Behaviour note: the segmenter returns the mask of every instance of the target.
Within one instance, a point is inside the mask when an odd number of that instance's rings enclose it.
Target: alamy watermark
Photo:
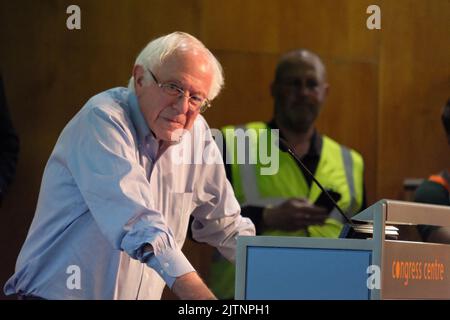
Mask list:
[[[377,5],[371,5],[367,7],[366,13],[371,15],[367,18],[366,23],[366,25],[369,30],[377,29],[381,29],[381,10],[379,6]]]
[[[259,164],[260,175],[273,175],[278,173],[280,157],[279,148],[279,129],[255,129],[249,128],[225,129],[225,138],[221,130],[215,129],[210,129],[211,135],[206,134],[201,132],[195,128],[191,131],[181,129],[173,132],[173,136],[177,138],[180,142],[172,147],[171,154],[171,159],[175,165],[188,164],[223,164],[225,159],[226,164],[254,165]],[[223,145],[226,139],[226,147]]]
[[[79,6],[77,5],[71,5],[67,7],[66,12],[66,13],[71,15],[66,19],[66,27],[70,30],[75,30],[73,29],[80,30],[81,28],[81,10]]]
[[[70,290],[81,290],[81,270],[79,266],[77,265],[69,265],[66,270],[66,274],[70,275],[66,278],[66,287]]]
[[[66,13],[69,15],[66,21],[66,27],[70,30],[81,30],[81,8],[77,5],[69,5],[66,10]],[[366,10],[366,13],[371,15],[366,19],[366,25],[369,30],[381,29],[381,8],[377,5],[369,5]]]
[[[366,273],[370,275],[369,276],[366,283],[369,290],[380,289],[381,289],[381,270],[379,266],[377,265],[371,265],[367,268]]]

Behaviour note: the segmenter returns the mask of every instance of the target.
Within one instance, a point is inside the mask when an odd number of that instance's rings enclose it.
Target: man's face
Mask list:
[[[328,85],[325,81],[323,72],[317,62],[310,59],[305,59],[291,64],[283,70],[280,77],[272,85],[272,95],[275,101],[275,116],[281,125],[294,132],[306,132],[313,124],[319,114],[322,105],[325,99],[328,89]]]
[[[166,94],[153,80],[146,83],[144,79],[144,74],[145,70],[140,66],[136,66],[133,71],[135,80],[135,90],[141,110],[149,127],[157,138],[166,141],[178,141],[180,129],[190,130],[200,111],[192,111],[189,106],[189,102],[186,96],[182,98]],[[170,83],[174,84],[185,91],[185,95],[189,94],[189,96],[195,95],[207,97],[212,81],[212,71],[208,61],[204,54],[194,50],[175,53],[168,57],[161,66],[155,67],[152,71],[159,83]]]

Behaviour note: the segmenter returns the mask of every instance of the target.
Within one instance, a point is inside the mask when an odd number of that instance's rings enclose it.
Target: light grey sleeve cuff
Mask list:
[[[177,249],[167,249],[158,254],[154,254],[154,252],[148,252],[144,254],[149,257],[146,263],[150,267],[156,271],[163,279],[169,288],[172,288],[173,284],[177,278],[187,273],[195,271],[193,267],[181,250]]]

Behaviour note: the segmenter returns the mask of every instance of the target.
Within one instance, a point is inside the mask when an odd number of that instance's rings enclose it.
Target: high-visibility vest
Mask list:
[[[226,126],[222,129],[228,152],[234,147],[234,157],[231,164],[232,182],[236,197],[242,206],[275,206],[293,197],[304,197],[313,203],[322,194],[320,189],[313,181],[309,187],[303,174],[295,160],[287,152],[279,152],[279,168],[277,173],[273,175],[263,175],[261,170],[264,166],[259,160],[252,164],[248,162],[239,165],[236,160],[237,148],[235,141],[230,141],[230,130],[243,129],[254,129],[259,133],[255,135],[249,135],[249,147],[259,148],[260,134],[268,134],[271,130],[264,122],[252,122],[243,127]],[[316,179],[326,188],[335,191],[341,195],[338,205],[349,217],[361,209],[363,198],[363,160],[360,154],[339,144],[323,134],[322,148],[318,165],[314,174]],[[210,276],[210,287],[219,298],[232,298],[234,294],[234,266],[223,259],[215,259],[212,265]],[[342,228],[342,218],[336,208],[330,214],[324,225],[309,226],[306,230],[301,230],[289,232],[277,230],[264,231],[263,235],[324,237],[337,238]]]

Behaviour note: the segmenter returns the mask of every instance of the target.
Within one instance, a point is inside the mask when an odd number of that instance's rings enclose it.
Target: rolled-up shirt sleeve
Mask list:
[[[195,270],[171,236],[152,227],[149,227],[147,223],[141,221],[133,225],[133,229],[126,234],[122,242],[123,250],[129,254],[133,258],[145,263],[159,274],[171,289],[176,278]],[[144,252],[144,246],[147,244],[151,245],[152,251]]]
[[[160,274],[170,288],[176,278],[184,274],[194,271],[194,269],[178,246],[170,229],[167,225],[162,214],[154,209],[150,185],[146,177],[146,170],[139,164],[137,142],[124,115],[112,107],[105,106],[100,108],[93,108],[79,116],[86,117],[85,121],[77,121],[85,124],[79,131],[79,135],[72,140],[72,145],[64,144],[70,151],[68,167],[93,217],[102,233],[116,249],[125,251],[129,256],[146,264]],[[153,252],[143,252],[143,248],[147,243],[153,247]]]

